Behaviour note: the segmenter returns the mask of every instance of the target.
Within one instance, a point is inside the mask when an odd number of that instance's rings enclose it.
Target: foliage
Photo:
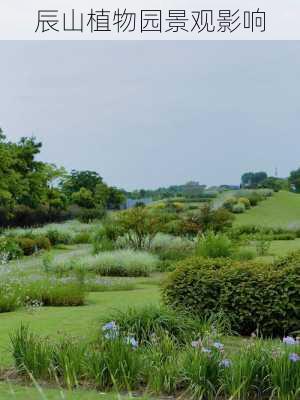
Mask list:
[[[184,394],[193,399],[235,398],[242,400],[262,397],[295,400],[299,398],[300,376],[300,368],[299,345],[285,347],[279,344],[275,346],[259,340],[251,341],[241,347],[240,351],[231,354],[223,344],[210,337],[187,342],[182,347],[166,333],[146,344],[137,342],[132,336],[125,337],[114,330],[114,334],[91,343],[80,338],[64,337],[56,341],[35,335],[26,326],[22,326],[11,335],[11,350],[18,375],[25,376],[29,373],[36,379],[57,383],[70,389],[84,385],[102,390],[132,391],[137,390],[150,394],[178,396]]]
[[[300,168],[297,169],[292,171],[291,171],[290,175],[288,181],[289,179],[289,184],[294,188],[295,192],[299,193],[300,191]]]
[[[86,266],[87,270],[97,273],[103,276],[149,276],[150,273],[155,270],[158,264],[158,258],[155,256],[145,252],[128,250],[117,250],[110,252],[103,252],[86,260]]]
[[[246,197],[240,197],[238,200],[238,204],[242,203],[245,207],[247,209],[249,209],[251,206],[249,199]]]
[[[83,223],[89,223],[94,220],[100,220],[104,217],[106,212],[104,208],[101,206],[97,206],[99,207],[95,208],[81,209],[79,214],[78,216],[78,220]]]
[[[196,255],[200,256],[213,258],[226,257],[231,257],[233,250],[233,246],[229,238],[224,234],[218,233],[216,234],[212,232],[208,232],[207,234],[199,236],[197,242],[195,251]]]
[[[240,214],[245,212],[246,208],[244,204],[245,203],[239,203],[235,204],[232,208],[232,212],[235,214]]]
[[[19,258],[23,255],[23,251],[15,240],[11,238],[3,236],[4,237],[0,237],[0,264],[3,263],[3,264],[10,260]]]
[[[159,234],[155,236],[155,237],[151,245],[150,251],[158,255],[161,260],[170,260],[174,261],[180,260],[186,257],[191,254],[194,248],[195,244],[194,242],[188,239],[164,234]]]
[[[85,304],[85,289],[82,285],[75,282],[63,282],[56,280],[45,279],[26,283],[23,289],[22,288],[24,301],[27,302],[37,301],[41,304],[45,306],[79,306]]]
[[[21,295],[22,295],[20,286],[15,284],[13,281],[4,281],[2,280],[0,284],[0,313],[8,312],[13,311],[20,307],[22,300]]]
[[[233,258],[240,261],[252,260],[256,258],[257,254],[255,250],[254,249],[246,248],[240,248],[233,254]]]
[[[104,184],[103,179],[97,172],[91,171],[79,171],[73,170],[70,175],[66,176],[64,180],[61,183],[62,192],[66,195],[70,202],[72,202],[86,209],[95,209],[99,210],[108,208],[111,209],[119,209],[125,199],[125,198],[122,192],[116,188],[110,187],[105,183]]]
[[[72,240],[72,237],[70,233],[69,232],[57,229],[49,229],[46,233],[46,235],[50,241],[51,245],[56,246],[54,245],[65,244],[71,244]]]
[[[233,329],[242,334],[250,334],[256,330],[265,335],[279,335],[299,329],[299,284],[298,276],[300,264],[279,269],[271,265],[253,263],[233,262],[222,259],[210,259],[192,258],[180,262],[177,269],[171,273],[164,284],[163,294],[165,302],[173,307],[186,310],[197,316],[209,315],[214,312],[223,311],[231,320]]]
[[[120,227],[121,231],[127,242],[129,246],[136,250],[145,249],[149,249],[153,240],[156,235],[161,229],[162,224],[159,215],[150,211],[145,208],[141,207],[137,207],[121,212],[116,219],[116,224]]]
[[[124,311],[116,311],[106,317],[103,322],[115,321],[121,334],[125,336],[132,335],[140,344],[150,343],[166,333],[179,343],[183,343],[201,332],[202,328],[202,323],[200,320],[188,317],[184,314],[165,307],[150,305],[149,306],[128,308]]]
[[[262,237],[257,240],[256,243],[256,251],[259,256],[263,256],[267,255],[270,248],[271,242],[263,237]]]
[[[255,188],[259,186],[259,184],[260,184],[267,179],[267,174],[264,172],[247,172],[242,175],[241,180],[243,187],[251,188]]]

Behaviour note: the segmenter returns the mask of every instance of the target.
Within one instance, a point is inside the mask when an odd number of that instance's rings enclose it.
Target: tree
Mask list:
[[[81,187],[79,191],[72,194],[71,198],[73,203],[78,205],[78,206],[90,209],[95,207],[95,204],[93,194],[91,191],[83,187]]]
[[[243,187],[251,188],[255,188],[259,186],[259,184],[263,182],[268,177],[266,172],[260,171],[262,172],[248,172],[243,174],[241,178],[241,182]]]
[[[103,181],[102,177],[96,172],[92,171],[80,171],[72,170],[70,175],[65,177],[65,179],[61,182],[61,186],[64,193],[71,199],[72,194],[80,191],[81,188],[88,189],[94,196],[96,189],[97,185],[102,185]]]
[[[286,179],[275,177],[269,177],[263,181],[260,185],[260,187],[265,188],[271,189],[277,192],[280,190],[288,190],[288,180]]]
[[[300,168],[296,169],[298,170],[291,171],[290,175],[288,179],[290,184],[294,190],[298,193],[300,193]]]

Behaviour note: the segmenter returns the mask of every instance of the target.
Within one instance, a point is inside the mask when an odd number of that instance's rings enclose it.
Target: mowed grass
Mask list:
[[[99,321],[114,309],[124,309],[134,306],[153,304],[157,304],[160,298],[158,286],[149,284],[149,285],[141,285],[138,289],[130,291],[121,291],[97,293],[90,293],[88,297],[87,305],[78,307],[43,307],[33,311],[29,311],[25,309],[7,313],[0,314],[0,367],[8,367],[12,365],[12,360],[9,349],[10,341],[10,334],[22,324],[28,324],[33,332],[50,337],[57,337],[66,334],[89,338],[92,334],[97,334],[101,329]]]
[[[106,400],[126,400],[130,398],[129,396],[120,396],[119,394],[109,393],[101,393],[94,391],[78,390],[70,391],[58,389],[48,388],[37,386],[27,386],[17,385],[11,382],[0,382],[0,399],[3,400],[97,400],[101,399]],[[135,396],[135,400],[140,398]]]
[[[236,215],[235,225],[255,225],[271,227],[279,227],[292,228],[300,225],[300,195],[286,191],[282,191],[275,194],[270,198],[262,202],[257,206],[242,214]]]

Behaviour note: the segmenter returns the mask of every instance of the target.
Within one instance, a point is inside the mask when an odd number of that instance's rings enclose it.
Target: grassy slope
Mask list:
[[[278,193],[277,193],[271,198],[265,201],[243,214],[237,215],[235,223],[237,225],[242,225],[246,224],[266,226],[280,226],[285,227],[300,226],[300,195],[283,191]]]

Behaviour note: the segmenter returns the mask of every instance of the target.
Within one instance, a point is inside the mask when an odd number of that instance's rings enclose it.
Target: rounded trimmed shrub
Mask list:
[[[279,269],[271,265],[260,264],[252,262],[238,262],[225,259],[204,259],[195,257],[179,263],[177,269],[169,275],[163,286],[163,296],[165,303],[175,308],[187,311],[198,317],[203,317],[222,311],[227,315],[231,322],[233,330],[244,335],[248,335],[257,330],[262,334],[269,336],[276,336],[300,330],[300,263],[283,267]]]
[[[242,203],[238,203],[234,205],[232,209],[232,212],[236,214],[240,214],[245,212],[246,208],[244,204]]]

